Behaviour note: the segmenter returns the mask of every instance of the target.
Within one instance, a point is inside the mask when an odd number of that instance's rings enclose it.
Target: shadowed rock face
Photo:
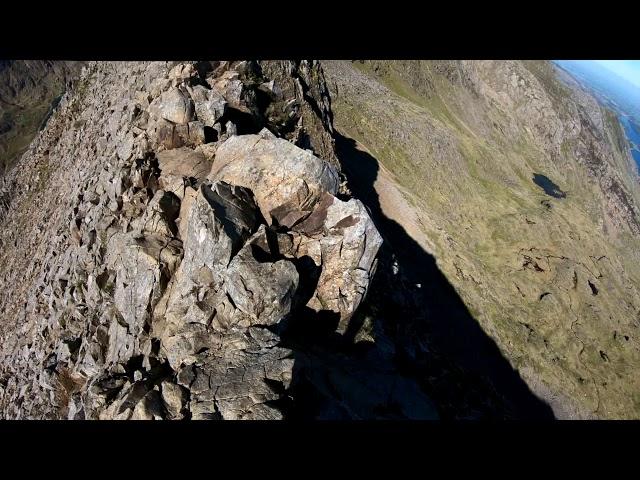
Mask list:
[[[388,360],[359,359],[326,339],[325,318],[335,319],[331,334],[341,339],[368,289],[382,239],[362,203],[349,196],[335,155],[328,94],[318,62],[236,62],[178,63],[90,63],[79,80],[64,96],[46,127],[31,145],[10,180],[21,187],[13,192],[11,215],[2,220],[2,254],[0,307],[3,313],[0,361],[0,411],[3,418],[180,419],[274,419],[289,416],[326,416],[339,403],[339,418],[433,417],[437,414],[419,386],[409,378],[400,379]],[[317,409],[304,399],[309,386],[329,395]],[[336,371],[332,376],[306,376],[310,362]],[[400,395],[401,414],[384,406]],[[309,331],[318,335],[309,345]]]

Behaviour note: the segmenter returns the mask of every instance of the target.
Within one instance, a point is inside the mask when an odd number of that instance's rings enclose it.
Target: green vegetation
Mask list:
[[[350,65],[359,73],[357,87],[352,86],[339,74],[331,79],[339,84],[340,95],[333,102],[336,128],[364,145],[391,173],[416,208],[424,224],[423,232],[436,247],[437,263],[486,332],[494,338],[507,358],[532,379],[571,403],[562,407],[576,417],[639,418],[640,377],[634,374],[640,366],[640,341],[632,335],[640,310],[640,240],[613,219],[617,213],[604,186],[574,154],[574,146],[602,142],[594,159],[603,162],[603,171],[627,175],[622,158],[624,135],[614,114],[603,110],[605,139],[567,137],[556,140],[544,134],[544,126],[532,125],[526,113],[538,99],[551,98],[552,110],[542,100],[535,108],[544,109],[551,122],[566,122],[579,107],[569,88],[555,77],[554,67],[547,62],[478,63],[475,80],[495,95],[475,95],[451,73],[456,67],[447,62],[363,62]],[[547,175],[569,194],[565,199],[551,199],[532,180],[533,172]],[[640,203],[639,186],[624,180],[636,204]],[[592,135],[593,128],[582,127],[579,136]],[[519,88],[507,90],[515,78]],[[588,281],[599,287],[595,296]],[[539,267],[527,265],[526,256]]]

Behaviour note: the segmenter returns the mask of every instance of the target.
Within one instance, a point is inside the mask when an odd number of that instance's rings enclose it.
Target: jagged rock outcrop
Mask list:
[[[132,63],[90,63],[77,83],[64,95],[55,113],[8,178],[11,202],[0,233],[2,244],[0,277],[1,287],[0,415],[5,418],[174,419],[282,419],[291,403],[295,371],[308,363],[298,331],[317,327],[323,314],[339,317],[338,331],[344,331],[366,293],[382,240],[362,203],[349,197],[334,151],[329,98],[318,62],[242,62]],[[376,393],[365,407],[348,410],[355,416],[378,416],[374,407],[390,398],[396,382],[368,385]],[[419,407],[407,409],[407,415],[434,416],[427,398]],[[357,375],[364,367],[356,363],[346,375]]]

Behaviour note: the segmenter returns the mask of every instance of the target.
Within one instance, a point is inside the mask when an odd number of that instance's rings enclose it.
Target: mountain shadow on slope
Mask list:
[[[348,343],[353,340],[365,321],[373,322],[372,330],[377,331],[376,340],[388,345],[397,375],[414,377],[436,405],[440,418],[554,419],[551,408],[534,394],[502,354],[493,340],[484,332],[444,274],[439,269],[434,258],[409,236],[401,225],[384,215],[374,184],[379,172],[379,165],[376,158],[356,148],[356,142],[338,133],[336,137],[337,152],[352,191],[368,208],[377,227],[385,241],[380,253],[379,263],[366,300],[352,321],[342,340]],[[355,342],[356,347],[363,342]]]

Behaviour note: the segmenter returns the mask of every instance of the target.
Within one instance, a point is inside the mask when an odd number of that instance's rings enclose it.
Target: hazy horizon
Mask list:
[[[640,60],[585,60],[585,62],[593,62],[616,74],[640,89]]]

